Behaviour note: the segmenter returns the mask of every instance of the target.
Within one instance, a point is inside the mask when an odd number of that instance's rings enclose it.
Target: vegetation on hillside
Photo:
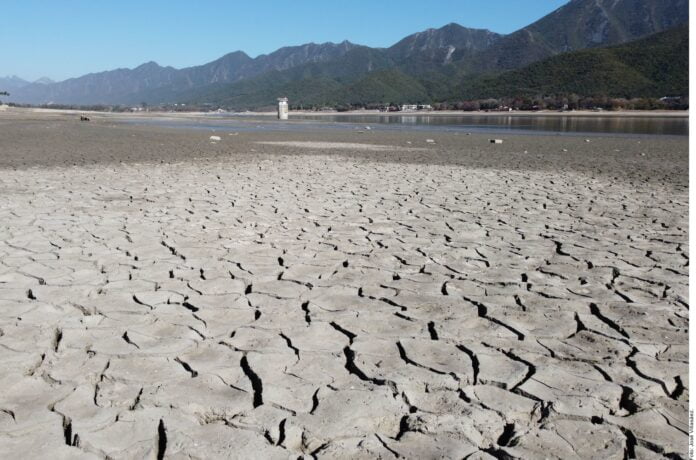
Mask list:
[[[450,98],[475,99],[491,97],[540,96],[555,94],[576,94],[584,96],[603,96],[628,98],[643,97],[688,96],[688,27],[681,26],[675,29],[633,42],[613,47],[592,49],[562,54],[530,65],[522,69],[506,72],[496,76],[488,76],[463,81],[453,89]]]
[[[474,72],[474,55],[457,62],[442,62],[442,48],[433,48],[426,52],[413,54],[423,41],[439,41],[452,35],[463,36],[473,32],[452,26],[409,37],[395,46],[398,52],[353,45],[336,60],[307,62],[282,70],[273,70],[230,83],[220,82],[194,88],[165,87],[150,89],[143,93],[134,93],[120,102],[121,106],[129,107],[143,103],[168,110],[207,110],[219,108],[237,110],[274,108],[277,97],[288,97],[293,108],[307,109],[329,107],[348,109],[364,107],[372,108],[405,104],[432,104],[436,109],[485,110],[504,108],[523,109],[604,108],[609,109],[688,108],[688,25],[684,25],[632,42],[610,47],[586,49],[557,55],[538,61],[519,69],[482,74]],[[493,47],[504,39],[493,37]],[[483,40],[487,40],[485,31],[478,31]],[[486,48],[481,55],[496,51]],[[521,40],[531,36],[516,34]],[[138,71],[155,65],[144,65]]]
[[[588,105],[610,108],[618,104],[608,99],[623,99],[634,102],[620,102],[621,107],[654,108],[664,106],[645,99],[669,96],[688,96],[688,26],[680,27],[619,46],[597,48],[562,54],[537,62],[518,70],[475,76],[469,75],[456,65],[445,66],[415,75],[402,66],[392,68],[390,62],[378,53],[366,48],[354,50],[352,59],[343,59],[338,63],[332,62],[308,64],[284,71],[273,71],[256,78],[210,88],[188,95],[187,103],[209,103],[236,110],[273,106],[277,96],[287,96],[295,107],[365,107],[377,104],[424,103],[439,103],[436,107],[475,107],[491,97],[503,101],[499,104],[527,108],[577,106],[582,99]],[[366,58],[374,71],[364,73]]]

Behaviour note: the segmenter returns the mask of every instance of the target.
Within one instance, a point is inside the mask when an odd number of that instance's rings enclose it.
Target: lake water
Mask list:
[[[188,128],[218,131],[313,131],[326,129],[345,130],[363,130],[368,128],[376,130],[416,130],[484,133],[549,135],[553,134],[574,135],[648,136],[655,135],[687,136],[689,131],[688,117],[660,116],[624,116],[532,115],[528,116],[522,115],[384,115],[374,114],[358,115],[354,114],[318,115],[291,113],[289,121],[280,121],[270,116],[235,114],[212,114],[200,117],[172,118],[161,117],[124,119],[127,123],[146,124],[177,128]]]
[[[445,127],[476,131],[534,131],[560,133],[605,133],[628,134],[669,135],[688,135],[688,118],[669,116],[601,116],[553,115],[549,116],[537,115],[468,115],[464,116],[454,115],[381,115],[377,114],[361,115],[318,115],[293,114],[293,118],[338,123],[374,124],[405,127],[412,126]]]

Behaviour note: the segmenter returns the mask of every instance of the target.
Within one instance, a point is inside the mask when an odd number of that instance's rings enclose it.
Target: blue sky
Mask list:
[[[364,45],[385,47],[414,32],[455,22],[467,27],[486,28],[499,33],[513,32],[565,4],[567,0],[282,0],[227,1],[101,0],[9,0],[3,1],[0,28],[0,76],[15,74],[30,81],[45,76],[60,80],[92,72],[122,67],[133,67],[150,60],[179,68],[208,62],[234,50],[243,50],[253,57],[271,52],[282,46],[347,40]]]

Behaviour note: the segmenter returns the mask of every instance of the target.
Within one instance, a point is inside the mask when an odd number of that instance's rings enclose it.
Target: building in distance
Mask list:
[[[283,98],[278,98],[278,119],[281,120],[288,120],[288,99],[285,97],[281,97]]]

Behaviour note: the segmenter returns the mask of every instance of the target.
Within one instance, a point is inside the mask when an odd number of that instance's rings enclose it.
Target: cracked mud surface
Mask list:
[[[59,118],[17,120],[8,115],[0,119],[0,338],[0,457],[51,458],[294,458],[301,456],[324,458],[686,458],[688,438],[688,191],[686,139],[618,139],[517,136],[500,146],[487,146],[485,136],[414,133],[244,133],[211,146],[206,132],[111,126],[108,119],[83,125]],[[304,148],[306,142],[365,143],[390,147],[368,149]],[[425,146],[425,137],[436,137],[437,145]]]

